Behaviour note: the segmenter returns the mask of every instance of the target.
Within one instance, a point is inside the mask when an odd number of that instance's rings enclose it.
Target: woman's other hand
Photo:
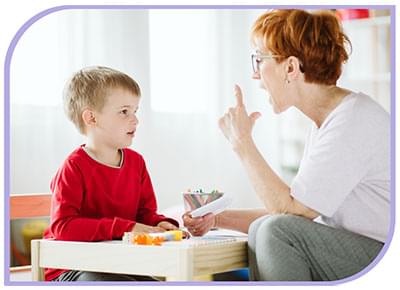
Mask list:
[[[254,112],[249,115],[246,110],[245,106],[243,102],[243,96],[240,87],[237,85],[235,85],[234,94],[235,92],[236,102],[237,102],[236,107],[230,108],[226,114],[219,120],[219,126],[222,131],[224,135],[232,145],[234,149],[237,149],[240,145],[248,140],[251,140],[252,129],[253,129],[255,122],[261,115],[259,112]]]
[[[215,215],[211,213],[208,214],[202,217],[197,217],[195,218],[191,217],[190,213],[185,213],[182,217],[184,224],[184,225],[193,236],[201,236],[205,234],[212,228],[216,226],[216,222]]]

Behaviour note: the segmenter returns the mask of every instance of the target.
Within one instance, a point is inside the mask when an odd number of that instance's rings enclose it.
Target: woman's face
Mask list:
[[[265,90],[269,96],[269,101],[273,107],[274,113],[280,113],[288,109],[291,105],[290,100],[287,96],[288,85],[286,82],[285,68],[286,62],[278,63],[275,58],[266,58],[260,59],[259,68],[258,72],[253,74],[253,79],[257,79],[260,83],[260,87]],[[263,47],[261,38],[256,41],[257,46],[256,49],[256,54],[265,55],[275,55]]]

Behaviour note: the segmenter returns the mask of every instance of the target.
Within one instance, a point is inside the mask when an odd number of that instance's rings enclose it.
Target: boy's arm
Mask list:
[[[175,220],[171,218],[166,217],[163,215],[157,213],[157,203],[155,195],[150,177],[146,168],[145,163],[142,170],[141,188],[140,199],[137,218],[137,221],[149,225],[156,226],[162,221],[166,221],[178,227],[179,227],[179,223]]]
[[[116,217],[114,218],[89,218],[81,216],[81,207],[84,189],[83,186],[84,182],[78,166],[71,161],[66,161],[63,167],[57,173],[51,184],[51,189],[53,193],[52,199],[51,218],[50,232],[53,238],[61,240],[86,241],[92,241],[109,240],[121,238],[124,232],[131,230],[136,222]]]

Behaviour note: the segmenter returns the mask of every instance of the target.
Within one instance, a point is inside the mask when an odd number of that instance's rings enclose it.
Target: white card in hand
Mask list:
[[[227,208],[232,202],[232,198],[228,195],[226,193],[221,196],[221,197],[194,210],[190,213],[192,217],[200,217],[205,215],[209,213],[213,213],[215,215],[221,212]]]

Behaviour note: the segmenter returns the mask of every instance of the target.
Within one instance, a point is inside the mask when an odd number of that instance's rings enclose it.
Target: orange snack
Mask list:
[[[160,246],[165,239],[162,237],[155,237],[153,238],[152,239],[152,244],[155,245]]]
[[[149,236],[146,234],[136,234],[134,237],[133,242],[134,244],[143,245],[147,245],[151,244],[150,236]]]
[[[165,240],[164,238],[159,236],[153,237],[152,237],[148,234],[145,233],[141,234],[137,234],[135,235],[133,240],[133,244],[142,245],[155,245],[160,246]]]

